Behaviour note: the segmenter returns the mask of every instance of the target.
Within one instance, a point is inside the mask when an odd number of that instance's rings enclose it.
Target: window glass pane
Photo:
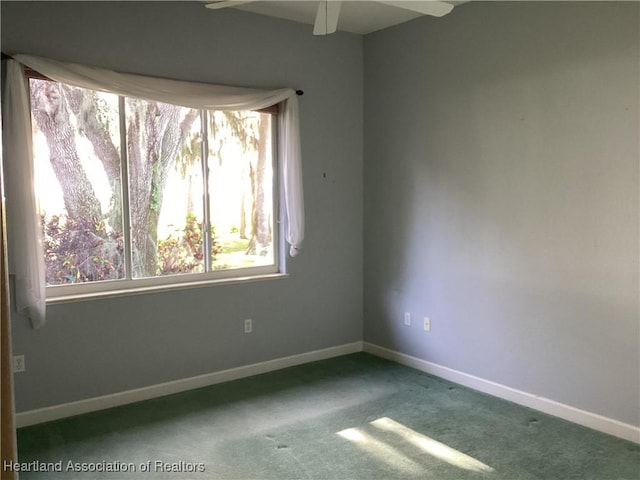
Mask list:
[[[219,271],[215,278],[226,278],[225,270],[267,266],[261,273],[277,268],[274,248],[274,204],[273,115],[254,112],[209,112],[82,89],[51,81],[30,79],[33,126],[35,180],[43,230],[47,285],[90,283],[73,291],[96,291],[108,288],[94,283],[108,280],[145,279],[164,284],[168,283],[156,277]],[[121,148],[126,148],[127,183],[123,180]],[[203,148],[208,147],[206,168],[203,167]],[[124,272],[131,259],[131,273]]]
[[[124,278],[119,119],[117,96],[69,86],[50,81],[30,79],[31,104],[33,119],[33,137],[36,191],[44,233],[44,249],[47,285],[56,285]]]
[[[212,269],[230,269],[274,264],[273,183],[272,115],[250,111],[234,112],[217,112],[209,112],[208,144],[210,216],[215,239],[212,251]]]
[[[129,177],[129,203],[132,249],[132,277],[136,278],[187,273],[204,272],[203,234],[203,181],[201,163],[201,134],[200,111],[163,103],[127,98],[125,102]]]

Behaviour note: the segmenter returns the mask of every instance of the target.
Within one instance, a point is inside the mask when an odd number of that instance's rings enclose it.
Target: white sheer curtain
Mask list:
[[[42,245],[42,232],[38,220],[34,184],[31,137],[32,133],[28,87],[22,67],[18,62],[9,60],[7,64],[5,88],[5,96],[3,102],[3,146],[6,187],[7,210],[6,214],[9,251],[9,273],[14,277],[16,309],[19,313],[30,318],[33,328],[38,328],[45,324],[45,288],[44,261]]]
[[[290,246],[290,255],[295,256],[300,249],[304,236],[304,212],[299,134],[298,102],[296,92],[292,89],[263,90],[179,81],[117,72],[27,55],[15,55],[13,60],[8,61],[5,92],[4,143],[8,183],[14,188],[7,188],[8,218],[12,264],[11,272],[16,276],[16,298],[19,311],[31,318],[34,328],[44,324],[44,270],[40,228],[37,221],[32,167],[30,112],[27,87],[21,65],[25,65],[54,80],[80,87],[200,109],[231,110],[261,109],[282,102],[280,129],[279,160],[286,218],[286,239]]]

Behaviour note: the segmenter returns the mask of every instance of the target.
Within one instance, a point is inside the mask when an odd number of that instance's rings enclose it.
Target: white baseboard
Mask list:
[[[456,383],[569,421],[581,425],[640,444],[640,428],[619,421],[525,392],[376,345],[371,343],[361,341],[234,368],[188,378],[98,397],[23,412],[16,414],[16,426],[19,428],[159,397],[225,382],[307,363],[362,351],[399,363]]]
[[[363,342],[356,342],[267,361],[159,384],[141,388],[98,397],[23,412],[16,414],[16,426],[19,428],[119,406],[225,382],[307,363],[363,351]]]
[[[601,432],[605,433],[640,444],[640,428],[619,421],[525,392],[433,363],[363,341],[363,350],[374,355],[417,369],[424,372],[511,402],[537,410]]]

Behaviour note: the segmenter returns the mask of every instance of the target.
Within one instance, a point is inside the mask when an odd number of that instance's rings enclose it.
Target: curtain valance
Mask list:
[[[78,64],[62,62],[50,59],[28,55],[13,55],[15,60],[53,80],[83,88],[139,98],[144,100],[168,103],[196,109],[206,109],[232,111],[237,110],[255,110],[267,107],[289,99],[296,100],[295,90],[288,88],[272,90],[265,90],[216,85],[167,79],[119,72]]]

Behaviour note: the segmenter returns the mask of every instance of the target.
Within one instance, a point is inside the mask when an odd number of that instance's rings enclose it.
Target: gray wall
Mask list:
[[[471,2],[441,19],[424,18],[365,37],[364,280],[365,340],[486,379],[638,426],[639,422],[639,195],[639,3]],[[432,318],[432,332],[427,334],[417,325],[426,314]],[[410,327],[403,326],[404,310],[421,319]]]
[[[27,372],[15,376],[18,411],[92,397],[361,340],[362,336],[362,37],[343,33],[320,39],[310,34],[313,27],[230,10],[211,12],[198,2],[41,2],[2,2],[2,51],[10,53],[29,53],[143,74],[215,83],[260,87],[294,87],[306,91],[301,99],[301,129],[307,222],[307,237],[302,254],[288,263],[289,279],[55,305],[48,308],[48,324],[40,330],[31,330],[24,318],[13,318],[13,352],[26,355]],[[246,318],[254,319],[254,334],[244,335],[242,322]]]

